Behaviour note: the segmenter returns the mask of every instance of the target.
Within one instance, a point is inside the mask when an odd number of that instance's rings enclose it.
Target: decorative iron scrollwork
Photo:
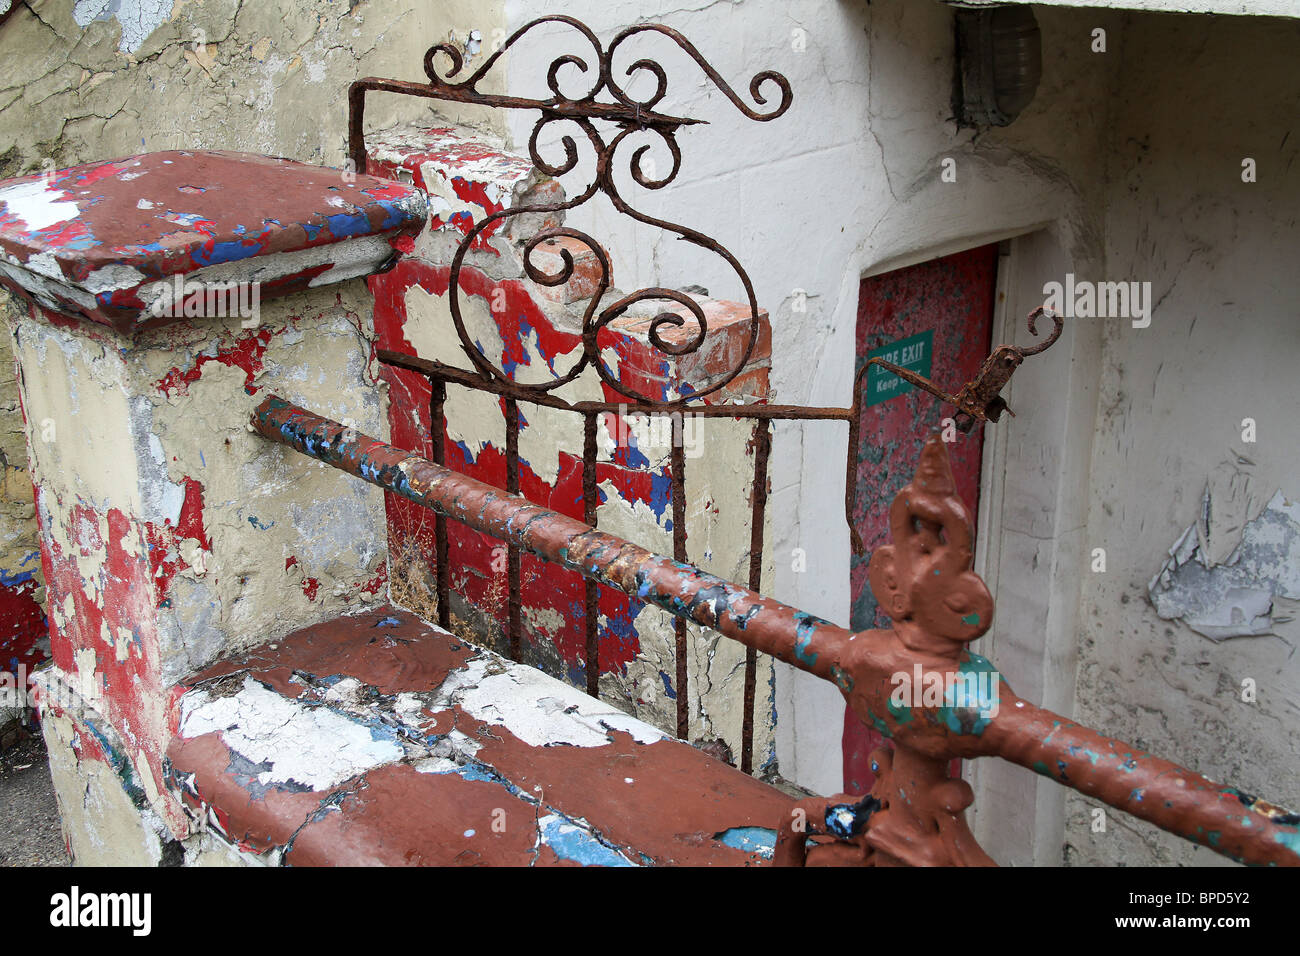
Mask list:
[[[624,43],[641,34],[653,33],[668,37],[698,65],[715,87],[748,118],[765,122],[785,114],[793,99],[789,82],[778,72],[766,70],[753,75],[748,88],[753,105],[745,101],[682,34],[662,24],[639,24],[623,30],[606,47],[582,21],[564,15],[538,18],[517,30],[466,79],[452,82],[465,68],[464,55],[452,44],[433,45],[423,58],[428,85],[370,78],[357,81],[350,92],[350,148],[358,170],[366,167],[361,122],[365,90],[400,92],[463,103],[540,111],[527,145],[530,161],[543,173],[556,179],[577,169],[580,161],[579,139],[585,138],[595,157],[595,177],[572,197],[560,202],[517,205],[481,218],[461,241],[450,266],[449,308],[463,349],[478,373],[523,397],[560,388],[591,366],[611,389],[645,406],[671,408],[717,392],[740,373],[749,359],[760,335],[759,310],[750,277],[735,256],[716,240],[687,226],[651,216],[635,208],[618,190],[614,175],[618,151],[630,136],[646,132],[657,135],[672,157],[671,169],[661,177],[644,162],[652,143],[640,144],[627,160],[631,179],[644,189],[659,190],[673,181],[681,170],[681,152],[675,137],[679,128],[705,121],[659,112],[658,107],[668,93],[668,73],[658,61],[640,57],[626,67],[622,84],[615,76],[614,57]],[[528,214],[553,214],[581,206],[602,192],[619,212],[637,221],[671,233],[724,259],[741,282],[750,311],[748,342],[736,365],[708,386],[670,401],[639,393],[607,366],[597,342],[599,333],[639,301],[671,302],[681,311],[665,309],[653,317],[648,332],[650,344],[665,356],[683,356],[699,350],[706,338],[709,324],[697,300],[680,291],[658,287],[642,288],[604,306],[611,275],[609,259],[597,241],[580,230],[561,226],[542,230],[524,245],[524,269],[529,278],[544,286],[560,286],[570,281],[576,265],[568,250],[560,250],[561,268],[546,272],[532,258],[537,247],[548,240],[567,236],[591,249],[601,274],[582,319],[582,354],[569,369],[542,383],[516,383],[481,350],[465,327],[458,279],[466,256],[477,238],[501,219]],[[595,63],[573,52],[553,58],[545,76],[550,97],[533,99],[480,92],[477,86],[509,49],[542,24],[563,24],[576,30],[591,48]],[[542,156],[542,132],[557,122],[575,125],[558,139],[563,158]],[[562,73],[592,76],[586,90],[576,97],[562,91]],[[636,98],[627,90],[635,77],[648,74],[654,78],[654,90],[645,98]],[[694,332],[670,341],[664,334],[668,327]],[[770,102],[763,89],[779,91],[779,101],[765,111]],[[610,124],[618,131],[611,137],[609,128],[598,129],[597,123]],[[449,68],[440,75],[440,54]]]

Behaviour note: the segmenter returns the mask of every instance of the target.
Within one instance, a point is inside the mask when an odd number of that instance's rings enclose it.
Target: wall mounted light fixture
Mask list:
[[[956,49],[957,71],[954,105],[959,125],[971,127],[1005,126],[1010,124],[1033,99],[1041,76],[1041,35],[1031,7],[1025,3],[1004,6],[960,8],[956,10]]]

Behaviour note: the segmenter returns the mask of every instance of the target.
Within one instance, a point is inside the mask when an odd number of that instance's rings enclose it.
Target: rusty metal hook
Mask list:
[[[1045,315],[1051,318],[1054,323],[1054,328],[1046,340],[1035,346],[1020,349],[1022,357],[1041,353],[1053,344],[1062,334],[1064,324],[1062,316],[1043,307],[1039,307],[1030,313],[1027,318],[1029,332],[1037,337],[1036,320]]]

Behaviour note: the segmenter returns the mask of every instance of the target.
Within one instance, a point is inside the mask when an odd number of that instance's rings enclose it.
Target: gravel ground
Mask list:
[[[58,812],[50,775],[44,741],[39,732],[0,755],[0,866],[65,866],[69,864],[61,832]]]

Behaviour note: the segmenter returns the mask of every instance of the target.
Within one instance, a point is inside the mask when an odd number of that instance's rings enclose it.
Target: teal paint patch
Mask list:
[[[818,657],[817,653],[808,650],[811,644],[811,635],[805,634],[798,634],[795,640],[795,651],[797,659],[804,663],[810,668],[815,666]]]
[[[892,730],[889,724],[873,713],[868,714],[872,724],[878,732],[887,738],[892,739]],[[904,723],[912,718],[909,711],[905,719],[898,719],[896,715],[897,722]],[[873,772],[877,772],[874,766],[873,764]],[[891,711],[893,710],[891,705]]]
[[[813,634],[817,627],[829,623],[804,612],[796,612],[794,616],[797,622],[795,644],[795,650],[796,658],[810,669],[816,666],[818,654],[810,651]]]
[[[868,359],[879,358],[928,378],[931,374],[933,345],[933,330],[928,330],[871,350],[868,354]],[[898,397],[914,390],[914,385],[873,364],[868,370],[865,392],[867,407]]]
[[[892,693],[887,701],[887,708],[895,723],[901,725],[910,722],[914,716],[909,705],[896,703]]]
[[[855,685],[852,677],[845,671],[837,665],[832,665],[831,672],[834,680],[837,686],[846,694],[851,693]]]
[[[1274,838],[1275,842],[1280,843],[1287,847],[1295,856],[1300,857],[1300,831],[1291,830],[1279,832],[1274,834]]]
[[[980,621],[979,613],[973,611],[972,613],[961,618],[962,622],[968,626],[974,627],[979,625]]]
[[[959,664],[958,670],[945,681],[944,706],[938,710],[940,718],[953,733],[981,735],[999,710],[1000,700],[1000,675],[988,659],[976,654],[969,654],[969,659]]]
[[[1100,755],[1091,749],[1080,747],[1076,745],[1071,745],[1066,751],[1073,757],[1082,757],[1088,760],[1093,766],[1097,766],[1100,759]]]

